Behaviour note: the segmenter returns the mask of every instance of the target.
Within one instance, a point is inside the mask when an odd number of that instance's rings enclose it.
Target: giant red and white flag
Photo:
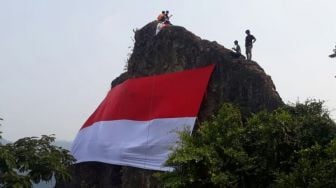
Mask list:
[[[78,133],[72,147],[72,153],[77,160],[77,163],[91,161],[96,161],[113,164],[137,167],[141,168],[166,171],[172,169],[164,166],[172,147],[176,146],[179,139],[177,132],[185,130],[192,130],[213,69],[215,65],[211,65],[206,67],[154,76],[130,79],[121,84],[114,87],[110,90],[106,97],[96,110],[84,124]]]

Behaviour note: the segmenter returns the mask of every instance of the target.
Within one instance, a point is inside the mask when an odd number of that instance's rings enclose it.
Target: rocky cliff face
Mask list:
[[[231,51],[216,42],[211,42],[200,38],[182,27],[176,26],[166,27],[155,36],[156,22],[151,22],[135,33],[135,42],[133,52],[128,62],[128,66],[127,71],[111,82],[112,87],[130,78],[146,76],[178,71],[215,64],[216,66],[210,80],[206,96],[202,104],[198,119],[201,121],[206,119],[216,112],[224,102],[228,102],[233,103],[241,107],[244,115],[247,116],[252,112],[256,112],[263,109],[272,110],[282,105],[283,103],[275,88],[270,76],[266,75],[263,69],[255,62],[248,62],[242,57],[234,57]],[[93,162],[77,164],[72,168],[75,176],[74,181],[69,185],[58,184],[58,187],[86,187],[155,187],[155,180],[151,177],[152,171],[106,164]]]

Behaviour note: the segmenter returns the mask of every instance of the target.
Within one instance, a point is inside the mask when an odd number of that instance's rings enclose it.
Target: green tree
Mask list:
[[[289,187],[303,187],[316,186],[331,187],[335,185],[336,165],[336,124],[329,116],[328,111],[323,108],[323,103],[316,101],[309,101],[305,103],[285,106],[272,112],[263,111],[252,116],[245,121],[242,120],[240,110],[232,105],[226,104],[221,108],[218,114],[208,121],[201,123],[200,128],[191,136],[186,132],[180,133],[181,141],[168,160],[166,164],[175,168],[173,172],[162,173],[158,175],[163,187]]]
[[[54,175],[57,182],[58,180],[66,181],[70,179],[69,166],[74,162],[74,158],[70,155],[68,150],[52,145],[55,139],[53,135],[48,136],[42,134],[41,138],[33,137],[28,137],[17,140],[16,142],[4,145],[0,145],[0,187],[28,188],[32,187],[32,183],[38,183],[42,181],[50,181]]]

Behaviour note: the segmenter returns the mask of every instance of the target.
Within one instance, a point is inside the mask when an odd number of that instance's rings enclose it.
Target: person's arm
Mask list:
[[[236,47],[232,47],[232,51],[233,49],[236,53],[237,52],[237,48]]]
[[[253,39],[252,42],[255,43],[256,41],[256,39],[253,35]]]

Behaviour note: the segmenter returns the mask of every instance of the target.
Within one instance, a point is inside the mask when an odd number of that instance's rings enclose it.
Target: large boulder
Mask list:
[[[130,78],[147,76],[179,71],[201,67],[211,64],[216,64],[215,68],[210,80],[205,98],[203,100],[198,118],[199,122],[205,120],[217,112],[223,103],[228,102],[233,103],[239,106],[243,112],[243,116],[247,117],[252,113],[262,110],[272,110],[284,104],[283,103],[271,79],[257,63],[252,61],[247,61],[243,56],[239,57],[234,56],[232,51],[215,42],[204,40],[182,27],[178,26],[174,26],[166,27],[155,36],[155,32],[157,23],[155,21],[148,24],[141,29],[135,32],[135,42],[133,52],[128,61],[127,67],[127,71],[123,73],[117,78],[112,81],[111,88]],[[72,184],[58,184],[57,187],[126,187],[156,187],[155,179],[152,177],[153,171],[140,169],[131,167],[122,167],[115,165],[106,164],[94,162],[76,164],[73,167],[74,178]]]

